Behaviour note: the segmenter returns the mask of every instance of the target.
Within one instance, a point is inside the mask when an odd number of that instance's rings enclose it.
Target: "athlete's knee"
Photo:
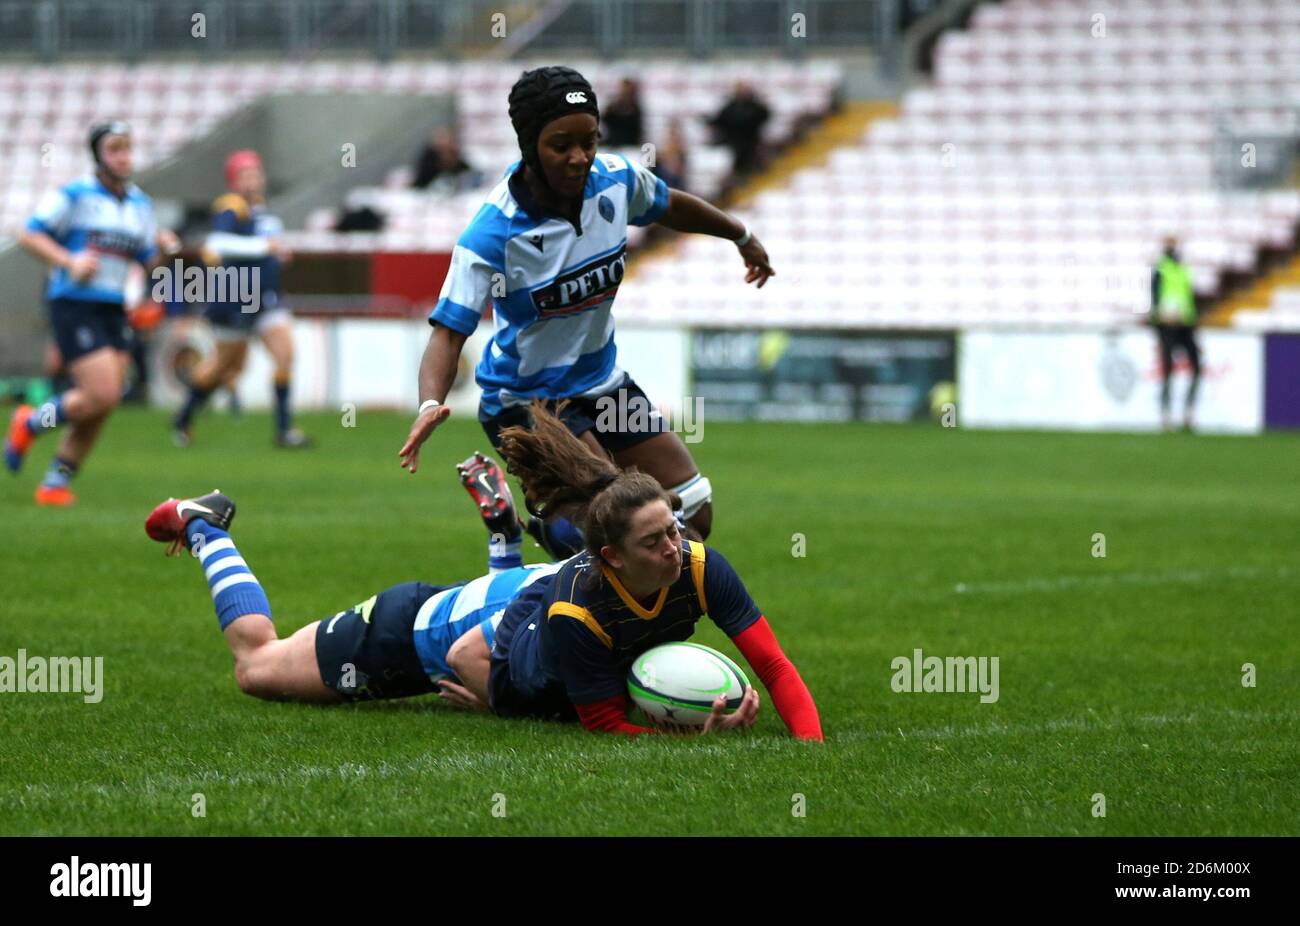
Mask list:
[[[234,671],[237,685],[242,693],[256,698],[273,700],[278,697],[273,671],[261,661],[253,658],[237,659]]]
[[[242,693],[256,697],[260,681],[257,671],[252,667],[248,661],[237,661],[234,668],[235,682]]]

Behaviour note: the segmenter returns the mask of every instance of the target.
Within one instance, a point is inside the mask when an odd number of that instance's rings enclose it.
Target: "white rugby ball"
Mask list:
[[[713,702],[720,694],[727,697],[727,714],[738,708],[749,682],[744,672],[727,656],[709,647],[689,642],[675,642],[657,646],[639,655],[628,671],[628,688],[630,696],[653,723],[662,726],[702,727],[710,715]]]

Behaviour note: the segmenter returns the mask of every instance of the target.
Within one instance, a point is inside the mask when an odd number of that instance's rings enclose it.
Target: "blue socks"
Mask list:
[[[187,430],[196,414],[202,409],[216,388],[206,389],[191,384],[186,401],[174,420],[173,427],[182,430]],[[276,433],[282,437],[291,429],[291,416],[289,406],[290,387],[288,383],[275,383],[274,388],[274,416]],[[230,391],[232,414],[238,414],[236,393],[233,387]]]
[[[517,534],[511,539],[500,533],[495,533],[490,536],[488,545],[489,555],[489,574],[494,574],[508,569],[523,566],[523,561],[521,550],[522,545],[521,534]]]
[[[289,408],[289,382],[274,384],[275,402],[275,417],[277,434],[282,435],[289,431],[291,424]]]
[[[64,407],[62,393],[54,398],[33,409],[27,420],[26,424],[28,431],[34,435],[53,429],[65,423],[67,419]]]
[[[57,455],[53,459],[42,481],[41,485],[46,488],[54,489],[67,487],[70,483],[78,470],[78,465]]]
[[[174,427],[181,430],[187,430],[195,414],[202,408],[212,391],[211,389],[202,389],[191,384],[186,402],[174,421]]]
[[[204,568],[221,630],[225,630],[236,618],[250,614],[261,614],[271,619],[269,599],[229,537],[227,532],[209,524],[201,518],[194,518],[186,527],[186,543]]]
[[[509,514],[511,522],[505,530],[496,530],[493,525],[489,525],[489,541],[488,545],[489,559],[489,574],[494,574],[509,569],[523,566],[522,549],[522,540],[523,532],[516,515],[510,509]],[[497,518],[496,521],[501,522],[506,518]]]

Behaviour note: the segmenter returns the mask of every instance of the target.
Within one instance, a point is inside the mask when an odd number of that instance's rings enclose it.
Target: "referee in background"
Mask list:
[[[1177,238],[1167,237],[1164,243],[1164,251],[1152,272],[1152,305],[1150,320],[1157,333],[1160,349],[1162,382],[1160,396],[1162,429],[1172,430],[1171,405],[1171,382],[1174,352],[1179,349],[1185,354],[1192,371],[1192,378],[1185,397],[1183,428],[1190,431],[1192,427],[1193,411],[1201,373],[1200,354],[1195,336],[1198,317],[1190,269],[1179,259]]]

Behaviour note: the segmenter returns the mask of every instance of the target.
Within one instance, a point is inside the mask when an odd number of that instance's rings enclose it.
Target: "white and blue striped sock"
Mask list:
[[[509,539],[504,534],[496,533],[489,537],[489,574],[493,574],[523,565],[521,550],[522,544],[522,539],[519,535]]]
[[[188,546],[204,568],[210,588],[221,631],[237,618],[249,614],[261,614],[271,619],[271,610],[268,598],[230,538],[227,532],[209,524],[201,518],[194,518],[186,527]]]

